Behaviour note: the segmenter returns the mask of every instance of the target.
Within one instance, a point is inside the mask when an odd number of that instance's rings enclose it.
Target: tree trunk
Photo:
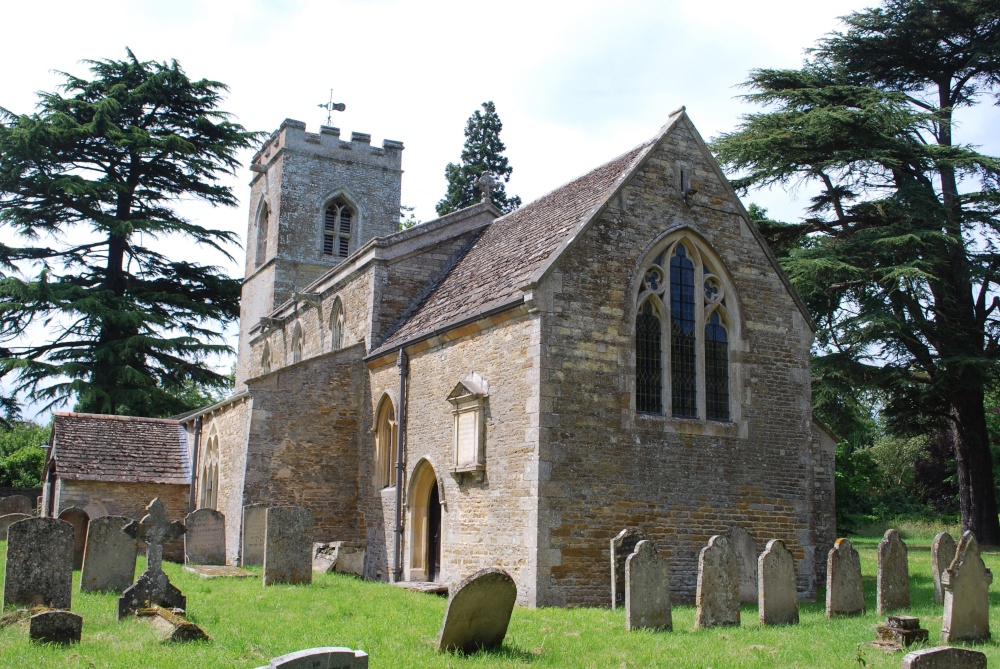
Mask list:
[[[985,415],[983,388],[974,382],[953,395],[951,403],[952,409],[950,432],[955,454],[959,487],[962,531],[972,530],[980,544],[994,546],[1000,545],[1000,522],[998,518],[993,476],[993,466]]]

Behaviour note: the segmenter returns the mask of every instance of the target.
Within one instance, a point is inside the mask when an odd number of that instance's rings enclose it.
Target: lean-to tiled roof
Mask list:
[[[93,481],[188,484],[191,478],[191,466],[186,432],[178,420],[57,412],[54,416],[52,451],[49,457],[55,460],[57,475],[63,479]]]

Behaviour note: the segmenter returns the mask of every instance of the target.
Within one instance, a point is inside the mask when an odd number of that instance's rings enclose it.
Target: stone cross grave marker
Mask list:
[[[7,530],[10,525],[21,520],[32,518],[32,515],[20,513],[13,513],[1,516],[0,517],[0,540],[6,540],[7,536]]]
[[[865,605],[861,572],[860,556],[849,540],[840,537],[828,554],[827,571],[826,614],[827,618],[861,615],[865,612]]]
[[[184,525],[178,521],[170,522],[166,514],[165,507],[158,497],[147,506],[147,515],[138,523],[133,521],[126,526],[124,531],[135,538],[146,542],[147,565],[146,569],[132,586],[126,589],[118,600],[118,620],[135,613],[140,609],[156,605],[169,609],[174,608],[186,609],[186,598],[176,587],[171,584],[167,576],[162,570],[163,543],[181,537],[185,531]]]
[[[133,520],[122,516],[103,516],[90,522],[88,532],[80,584],[81,591],[94,592],[123,592],[134,582],[137,557],[137,541],[123,530]]]
[[[910,608],[910,597],[907,548],[897,529],[888,529],[879,544],[877,552],[878,559],[877,578],[877,614],[881,616],[893,611],[906,610]]]
[[[784,542],[778,539],[772,539],[767,544],[766,549],[760,556],[758,561],[759,607],[759,622],[764,625],[799,624],[799,612],[794,558],[785,546]]]
[[[33,511],[32,501],[29,497],[21,495],[16,495],[0,498],[0,516],[17,513],[29,515],[32,515]]]
[[[931,548],[931,560],[936,604],[943,605],[944,597],[941,581],[942,574],[951,565],[956,553],[956,543],[950,534],[946,532],[940,532],[934,538]]]
[[[920,650],[907,654],[902,661],[901,669],[987,669],[987,657],[983,652],[967,649],[944,646]]]
[[[752,603],[758,601],[758,556],[756,540],[748,531],[739,525],[734,525],[724,534],[736,552],[739,571],[740,589],[740,603]]]
[[[310,509],[297,506],[268,507],[266,514],[266,533],[263,570],[263,582],[265,586],[281,583],[308,584],[312,582],[313,517]]]
[[[31,607],[39,605],[61,609],[69,609],[71,605],[73,561],[73,527],[68,522],[51,518],[30,518],[13,524],[9,527],[3,599],[3,606],[16,605]]]
[[[269,505],[263,504],[251,504],[243,507],[241,553],[241,558],[240,562],[241,566],[262,566],[263,562],[266,533],[266,512]]]
[[[959,641],[981,642],[990,639],[989,616],[989,587],[993,578],[992,573],[985,565],[980,555],[977,540],[971,531],[966,531],[959,540],[954,560],[942,576],[944,591],[944,609],[941,638],[943,642],[949,644]]]
[[[440,652],[459,650],[465,653],[473,653],[480,648],[491,649],[501,646],[507,631],[517,593],[515,581],[504,571],[496,568],[487,568],[479,571],[461,581],[451,591],[436,646]]]
[[[739,578],[736,554],[726,537],[719,534],[711,537],[707,545],[699,552],[696,602],[697,608],[695,628],[707,628],[717,626],[738,626],[740,622]]]
[[[74,570],[80,570],[82,566],[87,533],[89,522],[89,516],[85,510],[77,507],[67,507],[60,512],[59,519],[69,522],[74,527],[73,566]]]
[[[80,642],[82,630],[83,617],[70,611],[48,610],[30,616],[29,627],[29,637],[31,641],[43,643],[51,643],[68,644]]]
[[[651,541],[643,540],[638,543],[634,553],[627,558],[625,576],[625,596],[626,630],[649,629],[671,631],[672,625],[669,582],[669,565],[667,559],[659,554]]]
[[[368,654],[360,650],[355,651],[345,647],[318,647],[295,652],[272,659],[269,664],[259,669],[368,669]]]
[[[625,563],[628,557],[633,553],[638,542],[649,539],[645,532],[637,527],[627,527],[610,540],[611,562],[612,609],[625,605]]]
[[[226,565],[225,536],[225,516],[215,509],[201,508],[190,513],[185,517],[184,524],[188,531],[184,535],[185,563],[200,565]]]

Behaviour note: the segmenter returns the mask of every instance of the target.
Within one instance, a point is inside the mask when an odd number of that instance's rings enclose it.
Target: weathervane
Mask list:
[[[332,111],[345,111],[346,107],[345,103],[334,103],[332,94],[334,89],[330,89],[330,100],[326,103],[319,104],[318,107],[326,109],[328,113],[326,125],[330,126],[332,122]]]

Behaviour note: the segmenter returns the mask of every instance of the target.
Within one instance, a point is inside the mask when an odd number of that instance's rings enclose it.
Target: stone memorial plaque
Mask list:
[[[0,516],[18,513],[28,515],[33,515],[33,509],[32,502],[29,497],[21,495],[16,495],[0,498]]]
[[[628,557],[635,551],[635,547],[639,541],[648,540],[648,536],[642,529],[635,527],[627,527],[610,540],[611,562],[612,609],[624,606],[625,596],[625,563]]]
[[[888,529],[879,544],[877,552],[878,559],[877,580],[877,614],[881,616],[893,611],[906,610],[910,608],[910,598],[908,564],[907,548],[897,529]]]
[[[0,516],[0,540],[6,541],[7,535],[7,530],[10,525],[21,520],[32,518],[30,514],[15,513]]]
[[[73,561],[73,526],[62,520],[50,518],[31,518],[12,524],[8,529],[8,538],[3,601],[3,606],[18,605],[29,607],[40,605],[52,608],[69,609],[71,605]]]
[[[649,629],[671,631],[672,625],[669,582],[669,565],[666,558],[658,554],[651,541],[643,540],[638,543],[635,551],[626,561],[625,596],[626,630]]]
[[[83,617],[70,611],[52,610],[31,615],[29,623],[29,637],[31,641],[45,643],[71,644],[80,642],[82,630]]]
[[[941,532],[936,535],[931,547],[931,560],[935,594],[935,604],[943,605],[944,599],[941,577],[944,571],[951,565],[956,553],[956,543],[949,533]]]
[[[966,531],[959,540],[954,560],[942,576],[942,584],[944,588],[944,611],[941,637],[943,642],[951,644],[957,641],[983,642],[990,639],[989,614],[989,587],[993,578],[992,573],[985,565],[980,555],[977,541],[972,532]]]
[[[501,646],[505,637],[516,598],[517,590],[513,580],[505,571],[495,568],[488,568],[477,572],[456,585],[450,595],[436,647],[439,652],[459,650],[465,653],[473,653],[481,648],[489,650]]]
[[[295,506],[269,507],[266,512],[266,532],[263,571],[263,582],[265,586],[281,583],[294,583],[308,584],[312,582],[313,513],[308,508]]]
[[[89,516],[83,509],[76,507],[69,507],[62,510],[59,515],[59,519],[69,522],[74,527],[73,562],[73,570],[80,570],[82,567],[88,527],[89,521]]]
[[[268,506],[263,504],[244,505],[241,532],[242,536],[241,547],[241,566],[262,566],[263,562],[266,533],[266,513]]]
[[[135,539],[123,530],[133,520],[122,516],[103,516],[90,522],[88,532],[82,569],[80,587],[81,591],[96,592],[123,592],[134,583],[137,557],[137,544]]]
[[[758,575],[759,593],[758,602],[760,623],[766,625],[799,624],[799,612],[794,559],[781,540],[773,539],[768,542],[765,550],[758,559]]]
[[[902,669],[987,669],[987,657],[983,652],[967,649],[944,646],[920,650],[906,655],[902,661]]]
[[[840,537],[828,554],[826,604],[826,618],[861,615],[865,612],[865,605],[861,572],[860,556],[849,540]]]
[[[740,603],[753,603],[758,601],[758,555],[756,541],[750,533],[739,525],[733,525],[725,534],[736,553],[739,571],[740,589]]]
[[[714,535],[699,553],[696,603],[697,607],[695,628],[707,628],[717,626],[738,626],[740,621],[739,575],[735,551],[724,536]]]
[[[226,565],[225,536],[225,515],[213,509],[202,508],[189,513],[184,520],[184,524],[187,529],[184,535],[185,557],[185,564],[210,565]]]
[[[345,647],[320,647],[295,652],[272,659],[268,665],[257,669],[368,669],[368,654],[359,650],[355,651]]]

